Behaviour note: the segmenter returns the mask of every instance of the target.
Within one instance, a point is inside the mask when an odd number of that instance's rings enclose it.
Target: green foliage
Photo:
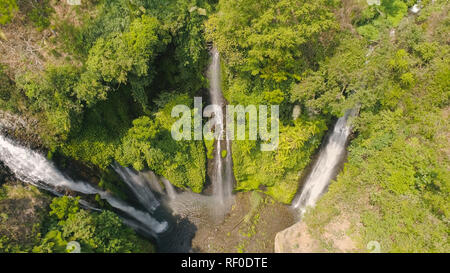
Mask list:
[[[360,220],[364,228],[359,228],[354,236],[361,236],[361,247],[365,249],[367,242],[375,240],[380,242],[383,252],[443,252],[448,251],[447,237],[448,229],[446,221],[450,212],[450,207],[446,203],[448,199],[449,185],[448,173],[442,166],[448,165],[438,154],[440,143],[423,139],[421,135],[415,134],[413,128],[418,126],[425,127],[435,125],[426,125],[423,121],[405,120],[403,112],[399,111],[394,112],[386,111],[377,115],[363,114],[358,124],[361,135],[353,141],[350,149],[349,160],[343,172],[330,187],[329,192],[319,203],[317,207],[306,219],[311,228],[320,229],[335,217],[339,217],[343,214],[355,216],[360,215]],[[338,207],[330,205],[336,203],[336,199],[342,200]],[[330,210],[331,206],[338,211]]]
[[[248,0],[244,1],[220,1],[217,7],[219,11],[210,17],[206,24],[207,39],[212,40],[222,57],[223,85],[224,96],[230,104],[240,105],[275,104],[280,106],[280,145],[275,152],[260,152],[260,141],[232,141],[234,174],[238,183],[236,190],[258,190],[270,195],[278,201],[289,203],[297,190],[299,174],[305,168],[318,145],[325,129],[325,119],[303,117],[295,121],[291,121],[291,84],[302,79],[305,70],[316,68],[318,63],[325,58],[334,45],[335,37],[334,33],[338,27],[332,11],[338,2],[332,1],[261,1]],[[208,154],[212,153],[212,147],[206,143]]]
[[[62,153],[73,158],[94,164],[104,169],[109,166],[114,155],[116,148],[120,144],[120,139],[127,131],[131,123],[131,118],[133,114],[133,100],[129,96],[127,90],[119,90],[111,95],[108,101],[104,101],[97,103],[96,107],[85,111],[82,125],[78,132],[74,132],[68,141],[60,147]]]
[[[95,221],[96,239],[98,242],[98,247],[97,252],[106,253],[135,252],[153,252],[153,248],[146,242],[138,238],[132,230],[124,225],[118,216],[109,211],[105,211],[96,217]]]
[[[50,0],[42,0],[38,1],[30,1],[31,7],[30,11],[26,14],[36,28],[40,31],[49,27],[51,23],[51,17],[54,12],[55,12],[53,8],[50,4]]]
[[[16,0],[0,0],[0,25],[3,25],[11,21],[15,13],[18,9],[18,6]]]
[[[0,82],[2,83],[0,86],[0,105],[2,106],[7,104],[10,100],[13,95],[15,87],[14,84],[4,72],[5,67],[2,65],[0,65]]]
[[[372,240],[380,241],[383,251],[400,252],[448,252],[449,183],[448,166],[448,109],[450,89],[448,1],[422,1],[423,8],[419,14],[406,16],[414,0],[382,0],[380,5],[368,5],[367,1],[243,0],[218,1],[195,0],[107,0],[85,2],[88,13],[76,17],[76,24],[67,19],[59,22],[49,0],[27,2],[23,11],[31,24],[41,30],[51,26],[57,34],[47,53],[58,58],[58,64],[47,65],[40,71],[14,74],[14,67],[0,66],[0,108],[39,119],[39,134],[50,150],[49,156],[61,154],[102,168],[99,186],[124,198],[124,185],[111,175],[108,167],[113,160],[139,170],[150,169],[179,187],[201,192],[205,181],[206,158],[213,158],[214,141],[173,141],[170,132],[175,119],[171,115],[172,107],[178,104],[190,105],[193,97],[207,85],[203,72],[208,62],[207,41],[216,46],[221,54],[222,84],[225,98],[231,105],[276,104],[280,106],[280,137],[278,150],[271,152],[260,152],[261,141],[232,141],[233,166],[238,190],[263,192],[284,203],[290,202],[298,188],[298,182],[333,118],[339,117],[349,108],[360,106],[360,115],[354,122],[355,138],[349,148],[348,161],[342,172],[315,208],[307,213],[304,220],[320,239],[327,225],[339,217],[351,221],[349,233],[362,249]],[[20,217],[9,206],[19,200],[32,200],[21,190],[2,189],[0,193],[0,207],[5,208],[0,215],[0,251],[66,252],[67,241],[80,241],[83,252],[112,252],[153,251],[152,246],[137,237],[113,212],[91,212],[80,208],[77,199],[65,197],[53,199],[46,221],[39,219],[27,220],[26,234],[21,237],[4,228],[4,224],[15,226],[12,219]],[[10,22],[18,8],[15,0],[0,0],[0,25]],[[259,194],[253,193],[251,202],[252,212],[247,219],[250,225],[258,221],[259,214],[254,213],[261,202]],[[294,122],[291,118],[294,105],[300,106],[301,114]],[[255,229],[251,225],[242,235],[252,237]],[[245,251],[245,241],[237,249]],[[226,151],[220,151],[220,156],[227,156]]]
[[[88,59],[86,63],[86,71],[81,76],[80,82],[75,90],[78,98],[85,101],[88,106],[94,104],[99,100],[105,100],[111,87],[103,84],[103,82],[108,83],[114,86],[122,84],[130,83],[132,95],[136,101],[140,103],[145,110],[147,106],[148,99],[144,89],[151,82],[154,71],[150,71],[149,65],[154,57],[167,43],[169,38],[161,29],[157,19],[146,15],[136,19],[131,23],[128,31],[121,33],[112,33],[108,38],[99,38],[90,51]]]
[[[380,34],[378,28],[375,26],[371,24],[366,24],[368,25],[365,25],[358,27],[358,33],[370,41],[373,41],[378,39]]]
[[[394,27],[398,26],[400,22],[407,13],[408,9],[408,5],[404,2],[409,2],[402,0],[381,0],[381,4],[379,5],[374,4],[366,7],[357,18],[354,18],[354,21],[358,27],[357,28],[358,33],[367,39],[371,41],[377,41],[380,37],[380,33],[384,32],[387,28]]]
[[[207,154],[207,158],[209,159],[213,159],[214,157],[213,153],[214,151],[214,139],[209,140],[205,138],[204,137],[204,141]]]
[[[236,179],[238,181],[237,190],[261,190],[272,197],[276,200],[287,204],[290,203],[298,188],[299,174],[307,165],[312,154],[318,147],[326,127],[323,120],[315,120],[311,121],[298,119],[291,125],[280,127],[280,136],[278,149],[272,152],[264,152],[260,151],[260,145],[254,141],[245,141],[235,140],[232,147],[233,153],[233,168]]]
[[[3,193],[0,199],[0,244],[0,252],[23,252],[46,253],[65,253],[68,242],[73,241],[80,243],[81,252],[114,253],[131,252],[154,252],[153,246],[148,242],[140,238],[129,228],[124,225],[119,217],[111,211],[93,212],[80,208],[79,199],[66,196],[53,198],[48,211],[48,198],[33,187],[26,188],[19,185],[12,186],[1,186],[0,192]],[[26,209],[30,213],[14,212],[19,209]],[[7,214],[2,212],[10,214],[9,220]],[[43,213],[48,214],[45,218]]]
[[[347,232],[364,252],[369,241],[379,241],[382,252],[448,252],[448,220],[450,209],[448,204],[450,189],[448,169],[449,161],[445,151],[449,140],[445,135],[449,127],[448,119],[449,85],[448,77],[449,69],[449,46],[442,39],[443,32],[434,32],[429,36],[430,24],[423,24],[420,32],[416,26],[399,27],[398,40],[395,44],[388,38],[381,39],[377,48],[367,56],[362,69],[355,67],[353,72],[359,80],[361,88],[352,88],[353,92],[343,101],[357,101],[361,106],[360,117],[356,119],[354,129],[358,134],[349,147],[348,161],[340,175],[329,187],[329,191],[318,203],[315,209],[310,210],[303,219],[318,239],[324,242],[324,230],[327,225],[344,219],[350,222],[352,227]],[[429,18],[433,23],[432,29],[448,29],[447,16],[442,13]],[[329,81],[319,78],[320,84]],[[322,105],[325,109],[333,103]]]
[[[337,48],[334,55],[329,59],[321,64],[321,68],[317,71],[310,71],[306,73],[300,83],[294,86],[291,92],[291,98],[292,102],[300,102],[309,112],[316,113],[321,110],[325,114],[332,113],[337,116],[342,115],[345,110],[353,106],[351,104],[356,102],[346,99],[357,90],[364,88],[361,84],[361,78],[366,68],[364,67],[366,50],[366,44],[360,40],[344,36],[341,43]]]
[[[17,80],[16,84],[23,90],[31,105],[30,110],[37,112],[43,112],[45,115],[45,119],[48,129],[46,133],[43,137],[48,140],[55,138],[66,140],[71,130],[76,130],[79,125],[79,114],[81,110],[81,106],[73,95],[73,90],[79,75],[77,69],[71,66],[62,66],[60,67],[50,66],[41,74],[36,74],[28,73],[20,76]]]
[[[104,211],[100,213],[92,212],[79,208],[79,198],[73,198],[65,196],[60,198],[54,198],[51,204],[48,219],[33,219],[40,221],[44,220],[42,227],[39,222],[21,222],[20,225],[29,225],[33,226],[32,233],[32,238],[22,238],[20,242],[16,242],[17,235],[5,237],[1,221],[0,223],[0,251],[13,252],[56,253],[63,253],[67,252],[66,247],[68,242],[73,241],[77,241],[81,246],[81,252],[117,253],[126,252],[154,252],[153,247],[147,242],[140,238],[129,228],[124,225],[118,216],[109,211]],[[17,196],[18,192],[7,189],[9,198],[9,202],[17,198],[21,198],[22,202],[30,195],[29,189]],[[33,198],[42,198],[34,192]],[[39,202],[33,205],[42,206]],[[42,238],[40,231],[45,234]],[[22,245],[17,245],[17,243],[22,243]]]
[[[381,5],[381,12],[385,13],[387,19],[392,26],[398,26],[402,18],[407,14],[407,10],[408,6],[406,5],[404,1],[394,0],[382,0]]]
[[[432,60],[436,55],[436,51],[438,47],[438,45],[437,43],[433,43],[425,42],[417,45],[414,49],[415,53],[425,62],[428,62]]]
[[[147,116],[141,117],[133,121],[133,126],[124,137],[121,145],[117,150],[115,158],[122,165],[132,165],[136,170],[141,170],[147,167],[154,171],[157,174],[165,177],[175,185],[182,188],[189,187],[195,192],[201,192],[205,179],[205,150],[202,142],[198,141],[175,141],[171,136],[171,126],[177,119],[170,116],[172,109],[175,105],[182,104],[187,105],[191,104],[187,95],[165,95],[159,102],[162,106],[159,111],[154,114],[154,119]]]
[[[27,101],[26,95],[18,89],[15,82],[6,74],[7,66],[0,65],[0,82],[2,83],[0,86],[0,109],[11,112],[16,113],[20,112],[29,107]]]
[[[334,5],[334,1],[316,1],[312,2],[285,0],[276,2],[247,0],[245,1],[220,1],[218,6],[219,12],[211,17],[207,24],[207,37],[215,43],[231,69],[240,71],[272,81],[279,82],[298,77],[300,72],[310,64],[311,56],[319,57],[323,50],[324,45],[319,38],[326,37],[326,33],[336,29],[337,25],[331,10]]]
[[[50,216],[54,215],[56,216],[58,220],[63,220],[67,219],[70,215],[77,213],[79,210],[79,198],[74,199],[68,196],[64,196],[60,198],[55,198],[50,205],[51,210],[49,214]]]
[[[78,199],[65,196],[60,198],[54,198],[50,206],[51,210],[48,214],[52,217],[56,217],[57,223],[50,226],[48,231],[44,238],[33,248],[33,252],[66,252],[66,246],[68,241],[75,241],[81,244],[81,252],[115,253],[132,252],[152,252],[153,248],[150,244],[137,237],[135,233],[129,228],[125,226],[120,218],[111,211],[104,211],[100,213],[90,212],[79,207]]]
[[[152,1],[152,5],[148,7],[150,13],[159,18],[164,24],[173,38],[168,50],[159,61],[160,68],[158,79],[159,79],[158,86],[164,89],[175,89],[184,92],[194,93],[206,86],[206,81],[204,77],[204,69],[208,61],[208,56],[206,48],[206,43],[204,35],[204,22],[208,17],[203,14],[209,15],[211,12],[210,1],[204,0],[171,0],[167,1]],[[160,7],[155,9],[156,3],[153,2],[159,2]]]
[[[273,91],[267,91],[263,93],[263,100],[269,104],[272,105],[277,105],[281,104],[284,100],[284,93],[279,89],[277,89]]]
[[[75,54],[83,66],[63,64],[70,62],[70,55],[59,65],[50,65],[42,72],[19,73],[16,77],[17,87],[0,72],[2,84],[0,104],[1,109],[20,108],[21,112],[35,116],[40,122],[40,135],[50,150],[99,167],[105,171],[118,151],[122,149],[122,140],[132,125],[132,120],[144,115],[151,115],[150,106],[156,106],[153,112],[158,112],[160,106],[155,100],[161,92],[171,93],[167,91],[193,94],[206,85],[203,72],[208,59],[203,24],[211,6],[205,1],[134,1],[123,0],[84,3],[95,12],[76,17],[80,24],[75,25],[69,20],[59,21],[59,17],[55,16],[54,28],[58,34],[57,40],[62,40],[63,48],[58,48],[58,52]],[[204,147],[198,143],[178,143],[174,146],[171,142],[163,152],[168,157],[179,155],[163,165],[178,170],[172,171],[159,166],[159,158],[152,163],[152,168],[159,169],[159,174],[167,174],[176,185],[184,187],[190,185],[197,191],[201,191],[205,175]],[[33,4],[29,18],[42,27],[48,27],[44,20],[49,20],[52,12],[48,1],[40,1]],[[104,188],[120,194],[119,184],[106,178],[102,183]],[[171,121],[170,112],[165,114],[164,126],[156,130],[167,133]],[[165,146],[164,142],[155,139],[154,147]],[[177,161],[186,161],[182,167],[175,167]],[[198,12],[189,12],[194,5]],[[133,164],[138,164],[139,159],[133,159]],[[143,165],[149,167],[145,159]]]
[[[35,246],[32,250],[33,253],[65,253],[67,243],[68,242],[63,239],[61,232],[57,230],[53,230],[49,232],[48,232],[43,239],[40,245]]]
[[[206,85],[203,73],[207,61],[206,44],[203,34],[203,23],[210,9],[209,4],[205,1],[176,0],[168,1],[135,1],[121,0],[83,3],[83,7],[71,8],[69,12],[76,15],[79,24],[74,25],[70,20],[62,19],[56,14],[54,27],[58,34],[55,39],[63,43],[63,48],[58,48],[59,52],[66,50],[78,57],[82,66],[67,64],[71,56],[58,65],[47,65],[45,71],[20,73],[16,76],[17,87],[0,71],[0,75],[2,82],[0,104],[1,109],[16,110],[37,117],[40,122],[40,136],[50,148],[70,157],[105,168],[109,165],[123,136],[131,126],[131,121],[140,116],[151,114],[150,107],[154,105],[153,99],[158,97],[159,93],[171,90],[193,94]],[[38,1],[26,6],[27,10],[43,20],[50,19],[52,4],[48,1]],[[94,11],[82,16],[76,12],[83,9],[89,9]],[[189,12],[192,5],[202,12]]]

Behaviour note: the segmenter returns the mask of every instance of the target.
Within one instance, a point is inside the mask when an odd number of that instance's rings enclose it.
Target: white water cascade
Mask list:
[[[356,108],[347,111],[344,116],[338,119],[331,134],[326,141],[325,146],[320,150],[318,158],[304,184],[303,189],[300,194],[295,197],[292,203],[292,208],[300,210],[302,216],[308,207],[313,207],[321,196],[326,190],[330,182],[334,177],[336,175],[337,169],[345,156],[347,142],[351,133],[351,127],[348,123],[349,118],[355,116],[357,112]]]
[[[216,168],[215,171],[215,175],[213,183],[213,195],[218,198],[217,199],[220,203],[222,205],[224,204],[224,200],[225,198],[224,194],[223,175],[222,170],[223,172],[223,166],[222,153],[221,155],[222,149],[222,144],[221,146],[222,141],[218,140],[216,140],[216,153],[214,157],[215,164]],[[221,137],[222,133],[220,133]]]
[[[410,11],[414,14],[418,14],[421,10],[422,9],[421,0],[418,0],[416,4],[413,5],[410,9]]]
[[[160,204],[153,193],[151,189],[151,185],[142,173],[134,173],[131,169],[123,167],[116,163],[112,165],[113,168],[119,175],[132,191],[142,205],[150,212],[155,211]]]
[[[163,177],[161,179],[164,185],[166,192],[166,193],[170,200],[172,200],[176,198],[177,194],[174,187],[173,186],[170,182],[170,181]]]
[[[226,142],[226,147],[225,168],[225,181],[227,181],[228,182],[224,184],[224,199],[227,200],[232,200],[233,186],[233,180],[232,159],[231,146],[231,142],[227,137]]]
[[[225,141],[221,139],[226,135],[224,132],[223,120],[216,120],[220,123],[218,127],[223,129],[218,134],[219,137],[216,142],[214,161],[215,171],[215,176],[212,180],[213,194],[220,206],[216,207],[222,215],[232,202],[233,177],[232,170],[231,141],[225,137]],[[214,46],[211,51],[212,61],[209,67],[208,74],[210,85],[209,93],[212,105],[219,105],[222,109],[225,105],[225,100],[222,93],[221,86],[221,77],[220,54]],[[222,155],[224,141],[226,145],[226,155],[224,158]]]
[[[146,212],[140,211],[126,204],[122,201],[114,197],[107,192],[100,190],[85,182],[76,182],[66,177],[48,160],[42,155],[34,151],[19,145],[1,135],[0,136],[0,160],[15,174],[17,178],[26,183],[32,184],[36,186],[60,195],[57,193],[59,189],[66,189],[85,194],[99,194],[101,198],[105,200],[113,207],[121,211],[125,214],[137,220],[141,224],[140,228],[152,234],[161,233],[167,229],[167,222],[159,222]]]
[[[151,171],[141,172],[136,172],[129,168],[123,167],[116,163],[111,166],[119,175],[125,182],[133,192],[143,206],[151,212],[157,209],[160,205],[160,201],[156,197],[153,192],[155,192],[163,196],[167,196],[168,199],[171,200],[175,199],[177,195],[176,191],[174,187],[170,182],[170,181],[163,177],[158,178],[158,177],[155,173]],[[164,185],[164,190],[160,183],[160,182]]]
[[[161,185],[157,176],[156,176],[154,172],[150,171],[145,171],[147,172],[141,172],[140,174],[147,180],[152,191],[156,192],[162,195],[164,194],[163,189]]]

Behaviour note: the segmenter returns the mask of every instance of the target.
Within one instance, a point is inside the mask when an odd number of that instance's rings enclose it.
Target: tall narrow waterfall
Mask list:
[[[232,157],[231,146],[231,142],[227,137],[226,142],[226,156],[224,160],[225,162],[225,179],[226,183],[224,185],[224,196],[225,200],[232,200],[233,184],[234,177],[232,167]]]
[[[231,148],[231,141],[225,137],[224,122],[223,120],[217,120],[220,124],[221,132],[218,132],[219,139],[216,140],[215,153],[214,160],[215,172],[212,183],[213,191],[213,195],[218,203],[217,207],[222,213],[231,205],[233,184],[233,183]],[[223,96],[221,88],[221,76],[220,55],[215,47],[211,51],[212,61],[208,73],[210,85],[209,93],[212,105],[219,105],[222,109],[225,107],[226,102]],[[223,157],[222,152],[225,144],[226,157]],[[222,138],[226,138],[223,141]]]
[[[55,193],[60,189],[67,189],[85,194],[99,194],[101,198],[106,200],[111,206],[121,211],[125,214],[135,219],[141,223],[140,228],[145,230],[150,233],[160,233],[166,230],[167,226],[167,222],[159,222],[146,212],[140,211],[126,204],[122,201],[114,197],[107,192],[100,190],[89,184],[84,182],[76,182],[66,177],[48,160],[43,156],[36,152],[21,146],[1,135],[0,136],[0,160],[15,174],[17,178],[25,182]]]
[[[339,118],[334,127],[325,144],[320,151],[318,158],[305,182],[301,193],[294,198],[292,205],[295,209],[299,209],[302,215],[306,210],[307,207],[313,207],[327,188],[330,182],[334,177],[340,164],[345,156],[346,145],[351,132],[351,127],[348,123],[348,119],[357,113],[357,109],[353,109],[347,111],[343,117]]]

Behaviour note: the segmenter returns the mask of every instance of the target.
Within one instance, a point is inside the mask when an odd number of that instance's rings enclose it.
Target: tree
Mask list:
[[[106,100],[109,92],[122,84],[131,84],[131,92],[135,100],[140,103],[145,110],[148,102],[147,94],[144,88],[147,87],[152,80],[155,70],[150,68],[152,61],[157,54],[163,49],[170,39],[162,29],[160,24],[157,19],[148,15],[142,15],[141,17],[134,20],[127,31],[122,33],[112,33],[106,38],[100,37],[90,51],[88,59],[86,62],[86,70],[81,76],[81,80],[75,89],[78,98],[85,102],[90,107],[100,100]]]
[[[19,76],[16,83],[18,87],[24,91],[29,103],[31,104],[30,111],[45,113],[47,129],[45,130],[46,134],[42,137],[52,144],[58,140],[66,140],[71,132],[76,132],[80,122],[81,106],[74,96],[73,92],[77,82],[79,74],[77,68],[68,65],[60,66],[54,66],[50,65],[42,72],[38,74],[28,73]]]
[[[163,105],[156,114],[154,118],[143,116],[133,121],[133,126],[123,138],[120,146],[117,150],[115,157],[118,162],[124,166],[130,165],[139,170],[149,168],[159,175],[163,176],[175,185],[179,187],[189,187],[195,192],[201,192],[205,181],[205,154],[204,147],[201,141],[175,141],[171,135],[171,126],[177,120],[171,116],[172,107],[179,104],[190,105],[189,98],[186,94],[164,94],[156,104]]]
[[[134,232],[129,228],[125,226],[122,221],[118,216],[113,213],[109,211],[104,211],[95,217],[95,231],[96,229],[95,240],[98,245],[96,252],[105,253],[135,252],[139,252],[143,251],[142,246]]]
[[[54,198],[51,203],[50,206],[51,209],[49,213],[50,216],[56,216],[58,220],[65,220],[71,216],[71,215],[75,214],[80,210],[79,205],[79,199],[81,198],[73,198],[66,196],[64,196],[60,198]]]
[[[310,113],[319,113],[326,114],[331,113],[337,116],[342,115],[345,110],[353,106],[354,101],[347,101],[348,97],[366,88],[362,82],[362,76],[367,66],[365,66],[366,44],[363,40],[352,38],[346,35],[342,37],[341,43],[335,50],[335,54],[326,61],[321,63],[321,67],[316,71],[309,70],[303,77],[299,84],[295,85],[291,91],[291,101],[303,104]]]
[[[128,227],[124,225],[122,221],[117,215],[110,211],[103,211],[100,213],[85,210],[79,207],[79,198],[73,198],[65,196],[52,199],[50,206],[51,209],[49,213],[50,219],[50,223],[56,223],[50,225],[45,235],[33,249],[33,252],[66,252],[66,246],[68,241],[76,241],[81,244],[81,252],[113,253],[134,252],[152,252],[153,248],[151,244],[141,239]]]
[[[312,62],[319,58],[324,45],[327,41],[327,33],[337,28],[331,8],[335,5],[334,1],[323,0],[319,1],[299,1],[295,0],[267,1],[246,0],[242,1],[233,0],[219,2],[219,12],[212,16],[207,23],[207,38],[213,41],[225,58],[231,68],[257,76],[279,82],[298,77],[302,70],[310,66]]]

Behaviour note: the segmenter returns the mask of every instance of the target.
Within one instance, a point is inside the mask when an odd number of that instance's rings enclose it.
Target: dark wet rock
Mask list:
[[[14,179],[14,175],[11,172],[7,166],[5,166],[0,160],[0,185],[2,185],[5,183]]]

